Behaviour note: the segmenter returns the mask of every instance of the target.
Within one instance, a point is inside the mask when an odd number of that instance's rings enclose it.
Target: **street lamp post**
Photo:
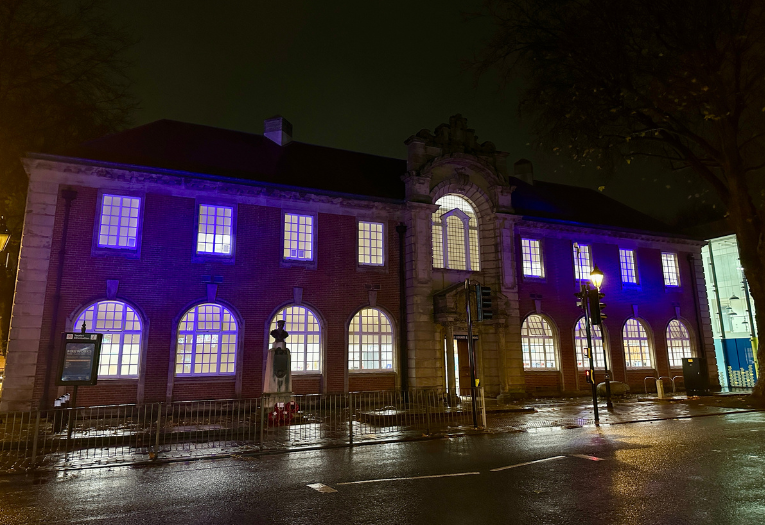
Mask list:
[[[613,404],[611,399],[610,378],[610,372],[608,366],[608,357],[605,344],[603,344],[604,371],[605,375],[605,385],[607,409],[613,409]],[[600,290],[604,277],[604,275],[596,265],[590,274],[590,279],[595,287],[596,291],[594,300],[599,302],[600,298]],[[600,309],[600,304],[596,304],[596,308]]]

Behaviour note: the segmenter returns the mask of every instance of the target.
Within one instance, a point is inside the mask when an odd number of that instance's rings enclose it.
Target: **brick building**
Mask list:
[[[293,388],[296,394],[431,387],[453,390],[468,385],[464,279],[492,287],[495,317],[475,327],[478,374],[488,395],[504,398],[534,394],[574,393],[585,390],[580,317],[573,294],[579,288],[575,273],[586,277],[595,262],[604,273],[609,317],[595,346],[605,349],[615,378],[640,389],[647,375],[675,376],[683,355],[704,355],[715,368],[699,241],[677,235],[666,226],[591,190],[534,181],[530,162],[518,161],[509,175],[506,155],[488,142],[480,143],[459,114],[430,132],[425,129],[407,139],[407,161],[293,142],[291,124],[279,117],[266,121],[263,136],[163,120],[87,143],[55,156],[32,154],[24,160],[30,182],[0,411],[48,405],[62,390],[53,384],[61,332],[86,327],[105,333],[97,386],[80,389],[79,405],[260,396],[266,350],[275,320],[286,319],[293,366]]]

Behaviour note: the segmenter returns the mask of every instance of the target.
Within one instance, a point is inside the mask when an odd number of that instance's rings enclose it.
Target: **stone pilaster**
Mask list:
[[[0,412],[31,410],[40,345],[44,306],[58,194],[58,184],[36,180],[33,172],[30,177],[15,293],[11,319],[5,375],[0,396]]]
[[[692,285],[697,298],[699,311],[700,331],[697,335],[698,346],[697,350],[701,356],[702,347],[706,359],[708,368],[710,385],[715,387],[719,387],[719,377],[717,369],[716,358],[712,328],[712,323],[704,271],[703,262],[700,249],[697,249],[689,263],[693,265],[692,271],[695,276],[695,281]]]

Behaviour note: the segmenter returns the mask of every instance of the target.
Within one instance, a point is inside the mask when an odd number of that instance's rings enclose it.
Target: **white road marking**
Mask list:
[[[328,486],[321,483],[314,483],[316,484],[311,484],[307,485],[308,487],[313,489],[319,492],[326,493],[334,493],[338,491]]]
[[[572,457],[576,457],[593,461],[601,461],[604,459],[597,457],[593,456],[584,454],[573,454]]]
[[[494,469],[491,469],[491,472],[495,472],[510,469],[542,462],[560,459],[567,457],[562,455],[548,458],[541,459],[523,463],[502,467]]]
[[[345,485],[362,484],[382,482],[428,479],[436,478],[453,477],[472,475],[479,475],[481,472],[466,472],[460,473],[434,475],[409,477],[395,478],[388,478],[358,481],[338,483],[335,485]]]

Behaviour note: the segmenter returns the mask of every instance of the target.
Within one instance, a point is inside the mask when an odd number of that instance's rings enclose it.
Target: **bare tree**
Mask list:
[[[104,13],[100,1],[22,0],[1,0],[0,5],[0,215],[5,216],[13,237],[10,260],[14,261],[17,256],[24,211],[27,180],[19,159],[28,151],[48,152],[114,131],[126,125],[130,114],[136,105],[129,93],[125,52],[134,42],[125,30],[114,25]],[[15,272],[13,263],[6,269],[4,253],[0,261],[0,336],[5,343],[7,333]]]
[[[498,67],[506,80],[520,74],[527,82],[520,110],[533,116],[535,131],[542,141],[582,162],[607,170],[619,162],[629,162],[638,155],[662,159],[671,170],[689,170],[717,193],[727,209],[727,219],[738,237],[741,260],[757,309],[765,313],[765,186],[763,174],[765,159],[765,2],[759,0],[522,0],[488,0],[487,11],[497,22],[497,31],[475,63],[479,72]],[[765,357],[762,346],[757,351],[759,366],[755,395],[765,395]],[[765,333],[765,315],[760,315],[757,324],[759,334]]]

